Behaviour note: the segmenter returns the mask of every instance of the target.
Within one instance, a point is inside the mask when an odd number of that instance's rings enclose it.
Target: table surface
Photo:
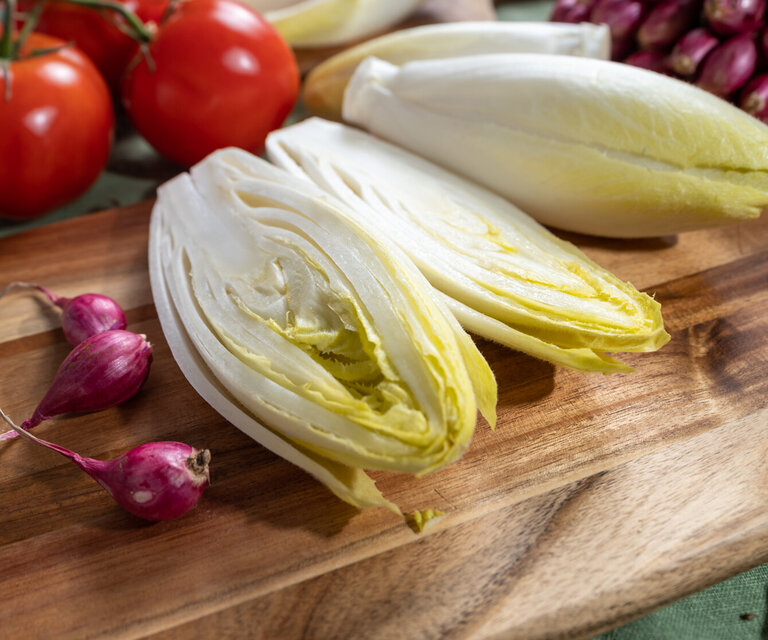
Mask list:
[[[147,334],[156,349],[152,373],[141,394],[123,406],[100,413],[52,420],[37,432],[83,454],[106,459],[141,442],[162,439],[180,440],[213,450],[213,482],[195,512],[177,521],[146,526],[117,508],[98,487],[55,454],[16,440],[0,449],[0,562],[1,624],[7,637],[87,637],[209,637],[214,628],[239,636],[255,629],[264,637],[373,638],[422,637],[587,637],[768,559],[768,383],[766,379],[768,308],[768,218],[730,228],[638,242],[572,237],[593,259],[658,296],[673,340],[657,353],[628,356],[637,373],[605,377],[562,370],[499,346],[478,341],[499,380],[499,425],[494,433],[481,423],[469,452],[458,462],[421,480],[397,474],[373,474],[384,494],[408,510],[438,507],[449,515],[420,536],[387,510],[354,511],[298,469],[265,451],[215,414],[192,390],[172,360],[155,315],[146,270],[148,203],[53,224],[0,240],[0,271],[6,278],[40,281],[64,296],[90,290],[108,293],[127,308],[130,329]],[[4,408],[17,420],[28,416],[68,349],[51,312],[33,295],[4,297],[0,306],[0,386]]]
[[[420,480],[394,474],[374,474],[383,492],[407,510],[437,506],[449,514],[420,536],[385,510],[354,511],[302,472],[258,446],[212,411],[191,389],[174,363],[156,319],[147,277],[146,248],[150,202],[39,227],[0,240],[0,272],[5,280],[34,280],[70,296],[90,289],[112,295],[128,310],[129,329],[146,333],[156,348],[152,374],[141,394],[123,406],[97,414],[59,418],[38,428],[38,433],[87,455],[107,459],[145,440],[174,439],[213,449],[213,482],[195,511],[179,521],[147,525],[120,511],[96,485],[54,454],[17,441],[0,448],[0,592],[6,600],[0,618],[3,637],[312,638],[586,638],[768,560],[768,401],[763,371],[768,363],[768,218],[718,230],[633,242],[568,236],[596,261],[660,299],[672,341],[658,353],[628,356],[637,373],[608,377],[564,371],[484,341],[477,341],[500,381],[499,426],[494,433],[481,423],[469,452],[458,463]],[[69,348],[57,327],[57,316],[34,296],[21,294],[0,300],[0,405],[19,421],[30,414]]]

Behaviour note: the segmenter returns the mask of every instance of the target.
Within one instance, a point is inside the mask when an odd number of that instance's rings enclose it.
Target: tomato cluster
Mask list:
[[[275,29],[256,12],[235,0],[118,0],[130,13],[94,8],[99,0],[59,0],[45,4],[36,27],[13,57],[0,59],[6,70],[0,77],[0,217],[11,219],[33,218],[80,195],[93,183],[106,164],[113,136],[113,98],[121,102],[133,126],[158,152],[182,166],[190,166],[218,148],[230,145],[261,153],[267,133],[281,125],[297,101],[300,78],[293,52]],[[26,0],[21,9],[32,9],[34,0]]]

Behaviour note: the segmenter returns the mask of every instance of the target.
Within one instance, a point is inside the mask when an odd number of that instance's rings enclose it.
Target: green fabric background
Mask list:
[[[768,640],[768,564],[755,568],[619,628],[599,636],[594,640]]]
[[[599,636],[593,640],[768,640],[768,563],[657,611],[625,626]],[[152,197],[156,186],[180,170],[159,158],[144,141],[124,128],[118,134],[113,157],[108,168],[89,191],[77,201],[36,220],[23,223],[0,223],[0,237],[57,221],[116,206],[130,204]],[[551,7],[551,0],[518,0],[497,6],[499,18],[505,20],[546,20]],[[742,619],[743,614],[754,614],[753,619]]]

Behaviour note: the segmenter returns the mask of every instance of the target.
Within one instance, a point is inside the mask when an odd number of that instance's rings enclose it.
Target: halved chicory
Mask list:
[[[241,150],[228,149],[217,152],[160,188],[153,213],[150,248],[153,289],[163,327],[176,357],[195,388],[219,411],[260,443],[311,473],[345,501],[357,506],[394,506],[381,495],[363,469],[379,469],[424,474],[456,460],[468,446],[475,427],[478,406],[492,426],[495,422],[496,385],[490,368],[470,338],[432,294],[430,285],[395,245],[372,236],[356,224],[319,189]]]

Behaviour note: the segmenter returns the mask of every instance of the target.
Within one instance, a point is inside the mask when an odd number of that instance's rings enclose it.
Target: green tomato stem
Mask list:
[[[156,69],[155,63],[148,46],[145,42],[144,44],[140,45],[140,50],[141,54],[144,58],[147,64],[147,67],[150,73],[155,73]]]
[[[16,0],[5,0],[4,4],[3,19],[3,28],[2,39],[0,39],[0,58],[5,59],[10,59],[13,51],[13,42],[12,38],[13,26],[13,18],[16,8]]]
[[[20,50],[29,34],[33,32],[38,22],[44,6],[44,0],[39,0],[27,14],[27,16],[23,26],[15,42],[12,46],[11,57],[13,59],[17,59],[19,55]]]
[[[148,30],[140,19],[131,11],[119,3],[108,0],[62,0],[68,3],[74,4],[96,9],[104,9],[115,12],[122,16],[130,26],[135,39],[142,43],[148,43],[152,41],[153,37],[152,33]]]

